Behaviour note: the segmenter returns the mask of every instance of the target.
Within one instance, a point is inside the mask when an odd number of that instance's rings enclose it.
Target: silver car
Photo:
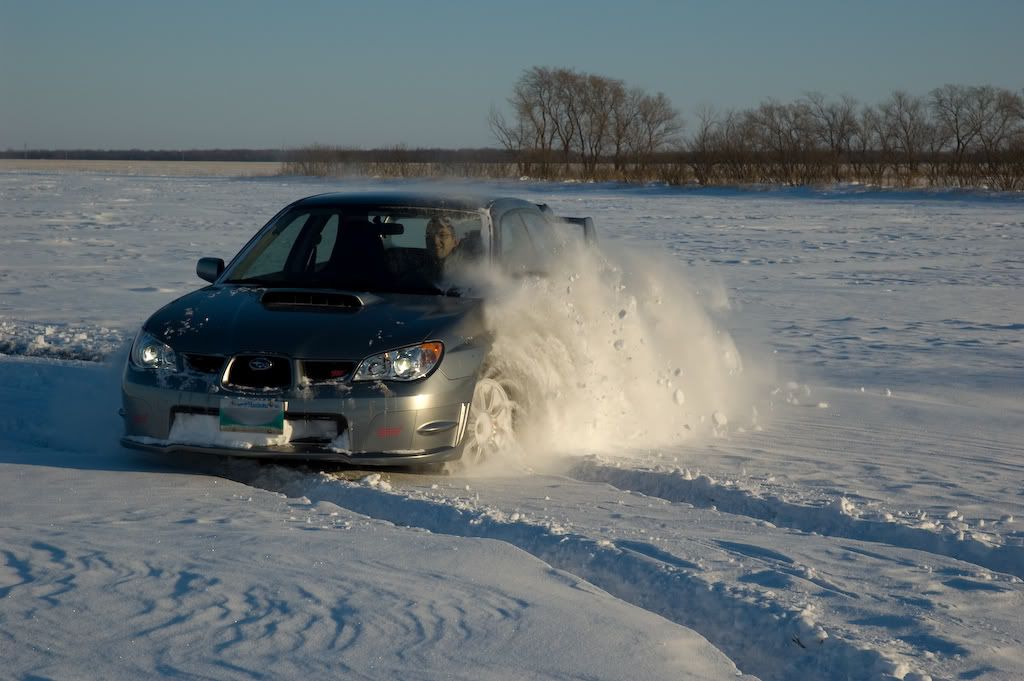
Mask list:
[[[169,303],[146,321],[135,338],[122,378],[124,446],[167,453],[189,451],[239,456],[329,460],[376,466],[432,464],[461,458],[480,459],[506,445],[515,436],[514,394],[487,370],[490,338],[483,319],[484,288],[465,283],[489,268],[513,275],[541,273],[568,243],[593,241],[593,225],[589,218],[557,218],[546,206],[512,198],[476,199],[391,193],[387,194],[323,194],[302,199],[282,209],[226,266],[221,258],[200,258],[196,274],[212,284]]]

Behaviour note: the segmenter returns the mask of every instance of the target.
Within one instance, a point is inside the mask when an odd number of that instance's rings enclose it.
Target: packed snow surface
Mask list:
[[[1017,195],[876,192],[853,186],[828,190],[704,191],[522,183],[471,185],[11,172],[0,174],[0,639],[6,674],[18,678],[727,679],[1022,679],[1024,670],[1024,198]],[[120,449],[118,376],[127,341],[156,307],[201,285],[193,269],[199,256],[230,257],[280,206],[322,191],[389,188],[515,195],[550,204],[558,214],[594,216],[603,247],[548,278],[506,287],[488,309],[505,375],[515,381],[530,423],[522,445],[497,463],[430,474],[279,465],[184,456],[169,460]]]

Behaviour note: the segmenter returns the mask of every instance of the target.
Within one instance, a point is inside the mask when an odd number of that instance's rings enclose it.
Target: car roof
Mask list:
[[[408,207],[443,209],[470,210],[489,209],[496,204],[514,204],[537,207],[537,205],[520,199],[468,194],[461,195],[408,192],[393,192],[335,192],[319,194],[301,199],[292,204],[295,207],[337,207],[352,206],[366,207],[371,206]]]

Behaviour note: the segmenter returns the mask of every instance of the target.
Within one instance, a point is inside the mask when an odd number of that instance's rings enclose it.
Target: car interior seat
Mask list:
[[[455,250],[459,255],[468,259],[475,260],[482,258],[484,254],[484,248],[480,230],[475,230],[464,235]]]
[[[351,220],[343,223],[339,231],[330,260],[330,268],[335,277],[348,285],[359,284],[366,285],[372,282],[381,282],[387,279],[389,272],[385,250],[377,227],[365,220]]]

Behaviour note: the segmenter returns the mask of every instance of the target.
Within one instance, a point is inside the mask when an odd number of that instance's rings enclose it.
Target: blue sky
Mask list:
[[[466,147],[495,145],[486,123],[491,104],[501,106],[522,71],[534,65],[563,66],[617,78],[652,92],[663,91],[687,119],[704,103],[720,108],[753,106],[769,96],[788,101],[810,90],[876,103],[898,88],[921,94],[945,83],[991,84],[1019,90],[1024,86],[1024,0],[862,0],[858,2],[723,0],[716,2],[519,0],[515,2],[455,1],[301,2],[193,2],[0,0],[0,148],[125,148],[290,147],[316,142],[361,147],[390,145]]]

